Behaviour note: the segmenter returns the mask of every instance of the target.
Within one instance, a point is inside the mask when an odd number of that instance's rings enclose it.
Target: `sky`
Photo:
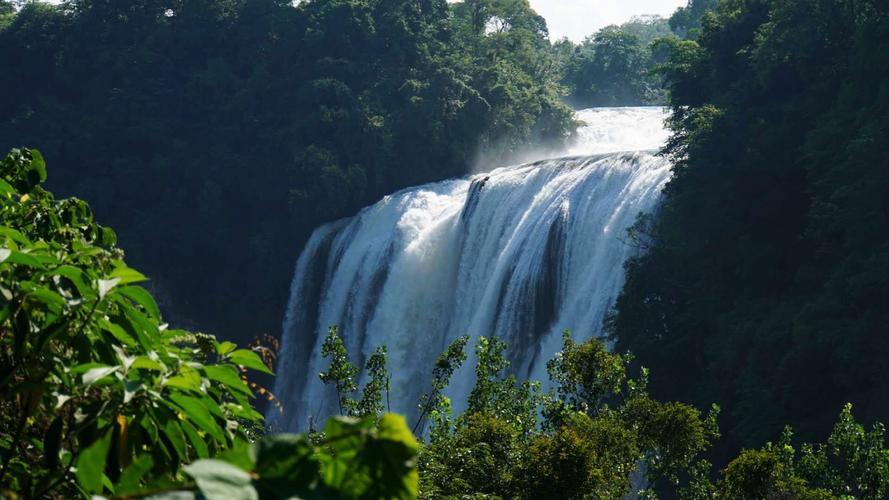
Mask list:
[[[554,41],[565,36],[575,41],[580,41],[604,26],[623,23],[635,15],[648,14],[656,14],[667,17],[679,7],[688,4],[687,0],[529,0],[535,11],[546,19],[550,34],[550,39]]]

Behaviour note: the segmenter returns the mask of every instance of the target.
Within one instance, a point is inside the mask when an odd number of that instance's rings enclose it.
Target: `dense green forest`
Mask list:
[[[194,325],[245,341],[259,333],[278,333],[293,262],[309,232],[323,222],[353,214],[359,208],[399,188],[466,173],[479,150],[498,158],[528,143],[562,143],[574,130],[570,110],[560,102],[555,66],[549,63],[546,24],[523,0],[470,2],[450,8],[443,0],[380,2],[345,0],[292,3],[284,0],[126,1],[73,0],[56,6],[32,2],[0,23],[0,65],[11,70],[0,73],[0,149],[30,144],[61,166],[48,182],[53,190],[91,200],[101,219],[117,228],[132,260],[155,276],[162,305],[178,323]],[[495,16],[510,24],[510,30],[485,35],[487,21]]]
[[[518,381],[510,372],[503,341],[481,337],[475,347],[476,381],[465,412],[454,416],[444,391],[454,373],[467,358],[468,336],[456,340],[429,369],[434,383],[418,403],[423,412],[411,428],[401,416],[385,413],[389,376],[385,345],[366,361],[367,382],[358,390],[359,368],[351,363],[337,328],[331,328],[322,350],[330,365],[319,376],[338,391],[342,415],[306,435],[267,435],[251,400],[266,391],[249,382],[250,372],[270,372],[268,351],[242,348],[207,335],[167,327],[151,294],[139,285],[147,278],[125,264],[113,231],[94,223],[89,205],[75,198],[57,200],[40,186],[48,174],[42,155],[34,150],[15,150],[0,162],[0,292],[4,299],[0,313],[0,492],[4,498],[96,498],[95,494],[125,498],[238,500],[292,498],[386,499],[391,498],[620,498],[632,493],[648,499],[660,493],[690,499],[782,498],[825,499],[848,495],[869,500],[883,497],[889,485],[889,455],[882,426],[867,433],[846,406],[825,444],[794,447],[789,427],[777,441],[739,455],[712,482],[710,464],[700,456],[719,435],[715,405],[706,416],[688,404],[658,401],[648,394],[648,370],[630,375],[631,356],[611,353],[595,338],[577,345],[566,331],[562,350],[546,367],[557,389],[543,393],[539,381]],[[430,431],[421,445],[412,434],[426,425]]]
[[[566,101],[576,108],[582,108],[598,106],[664,104],[666,100],[662,78],[655,68],[664,61],[666,54],[665,50],[676,37],[671,31],[668,20],[655,16],[639,16],[619,26],[607,26],[577,45],[568,40],[560,40],[553,45],[562,69],[562,82],[567,93]]]
[[[19,12],[1,0],[0,37],[0,73],[0,150],[33,145],[59,166],[47,185],[61,194],[89,199],[100,218],[116,228],[132,262],[155,277],[150,287],[175,323],[217,332],[225,338],[247,341],[258,333],[278,333],[293,263],[304,241],[318,224],[346,216],[394,190],[465,174],[478,162],[503,163],[525,150],[558,146],[571,136],[575,123],[561,97],[578,106],[663,102],[660,78],[652,70],[663,54],[652,48],[656,38],[670,34],[666,19],[642,17],[620,27],[608,27],[581,44],[549,41],[545,21],[524,0],[473,0],[449,5],[444,0],[291,2],[287,0],[140,0],[116,1],[70,0],[57,6],[27,1]]]
[[[629,493],[670,498],[887,498],[889,455],[883,425],[889,415],[889,162],[882,150],[889,127],[889,5],[879,0],[692,0],[668,19],[645,16],[604,28],[580,43],[550,39],[545,22],[524,0],[312,0],[70,0],[58,5],[0,0],[0,150],[13,152],[0,162],[0,494],[14,498],[164,495],[199,491],[208,498],[550,498],[619,498]],[[548,367],[555,390],[513,377],[499,340],[456,341],[430,369],[433,387],[419,402],[419,423],[384,412],[389,369],[384,345],[360,367],[352,365],[334,328],[323,348],[331,365],[319,376],[339,392],[342,415],[305,435],[267,436],[257,406],[272,397],[255,381],[272,370],[273,353],[263,346],[237,348],[261,332],[277,333],[294,259],[311,230],[400,188],[464,174],[479,160],[508,163],[529,146],[557,148],[574,134],[571,106],[668,104],[672,136],[664,152],[676,163],[660,209],[640,217],[628,237],[648,250],[627,264],[627,282],[607,323],[615,351],[594,340],[575,344],[567,333],[563,349]],[[465,413],[453,415],[443,391],[469,349],[475,349],[477,381]],[[177,328],[218,332],[220,338]]]
[[[866,422],[889,417],[889,379],[884,368],[889,351],[889,160],[884,152],[889,120],[889,8],[881,1],[733,0],[720,2],[716,12],[704,16],[698,39],[679,42],[666,65],[674,134],[667,151],[677,162],[659,214],[641,221],[636,230],[649,242],[650,252],[629,265],[629,276],[612,325],[619,349],[629,349],[658,375],[652,386],[654,395],[702,404],[716,402],[723,406],[724,454],[763,442],[791,422],[803,438],[817,437],[830,427],[836,407],[849,400]]]

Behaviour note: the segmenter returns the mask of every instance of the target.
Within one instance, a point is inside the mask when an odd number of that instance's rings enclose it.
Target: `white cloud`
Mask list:
[[[579,41],[606,25],[623,23],[635,15],[656,14],[667,17],[679,7],[687,4],[687,0],[529,0],[532,7],[546,19],[552,41],[566,36],[575,41]]]

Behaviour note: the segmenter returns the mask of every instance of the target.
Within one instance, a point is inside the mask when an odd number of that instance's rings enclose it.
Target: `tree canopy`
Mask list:
[[[489,0],[450,4],[442,0],[381,1],[319,0],[297,3],[281,0],[138,0],[123,2],[73,0],[57,5],[31,3],[0,21],[0,66],[10,69],[0,75],[0,149],[31,144],[60,166],[48,182],[51,189],[93,200],[95,213],[116,227],[132,261],[156,277],[153,287],[168,315],[180,324],[198,324],[244,342],[258,332],[277,332],[294,259],[311,230],[323,222],[343,217],[399,188],[464,174],[480,154],[497,163],[522,146],[562,143],[574,129],[570,110],[560,102],[556,73],[546,62],[549,45],[545,23],[523,0]],[[234,303],[246,306],[254,315],[229,314]]]
[[[889,11],[882,1],[733,0],[720,2],[716,11],[704,14],[699,38],[676,43],[665,71],[671,100],[673,136],[666,151],[676,162],[663,205],[651,222],[635,228],[650,235],[654,243],[648,254],[630,263],[627,283],[618,304],[612,330],[620,349],[630,349],[660,376],[651,389],[658,397],[717,403],[726,409],[724,455],[743,446],[752,446],[776,434],[787,421],[806,439],[827,431],[837,407],[850,400],[866,422],[889,416],[889,381],[882,367],[889,352],[889,259],[888,163],[882,145],[889,127],[887,55],[889,51]]]

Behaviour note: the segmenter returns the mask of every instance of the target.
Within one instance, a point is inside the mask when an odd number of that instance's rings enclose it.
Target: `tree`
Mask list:
[[[689,0],[688,5],[677,9],[669,19],[669,28],[677,35],[684,38],[694,38],[698,35],[702,25],[701,21],[705,13],[709,11],[716,11],[719,0]]]
[[[131,262],[156,277],[151,286],[167,316],[178,324],[200,324],[227,338],[248,341],[253,332],[276,332],[286,300],[295,252],[319,224],[344,217],[398,189],[466,174],[479,151],[499,161],[530,143],[565,141],[574,126],[569,109],[560,103],[555,72],[547,69],[545,22],[524,2],[487,2],[484,8],[511,25],[499,36],[469,38],[463,29],[462,6],[441,0],[292,2],[280,0],[133,1],[123,2],[75,0],[56,5],[34,2],[0,21],[0,66],[11,69],[0,74],[0,148],[28,141],[60,164],[48,184],[58,192],[90,199],[98,216],[117,228]],[[244,316],[229,305],[240,303],[253,314]],[[157,245],[175,239],[176,245]]]
[[[864,422],[884,420],[889,413],[886,376],[878,367],[889,349],[883,325],[889,323],[888,268],[889,223],[882,213],[887,189],[886,161],[875,139],[889,128],[889,102],[878,90],[889,78],[875,50],[888,44],[887,9],[879,2],[840,3],[783,1],[721,2],[717,11],[706,14],[698,38],[675,42],[664,69],[673,108],[670,124],[673,132],[666,151],[675,161],[674,172],[650,231],[653,238],[647,255],[628,263],[627,282],[617,304],[613,331],[619,348],[632,351],[642,363],[663,377],[653,381],[652,393],[661,398],[686,400],[699,405],[715,401],[725,408],[725,440],[718,445],[717,466],[723,466],[740,448],[757,446],[790,422],[803,439],[811,440],[829,430],[836,407],[852,401]]]
[[[255,353],[207,335],[166,328],[152,295],[137,284],[147,279],[124,263],[113,230],[94,224],[89,206],[77,199],[56,200],[39,186],[48,177],[43,159],[36,150],[14,150],[0,162],[0,233],[0,367],[0,428],[4,437],[0,442],[0,491],[13,491],[29,497],[86,495],[114,491],[121,495],[175,479],[183,463],[242,445],[258,432],[262,417],[251,405],[252,394],[238,367],[271,373]]]
[[[540,393],[538,382],[520,381],[508,374],[509,364],[502,356],[504,346],[501,341],[481,337],[477,346],[476,382],[467,410],[445,429],[438,428],[420,454],[421,497],[432,497],[481,494],[506,498],[541,498],[558,492],[570,498],[581,498],[591,494],[602,497],[620,497],[632,493],[631,478],[641,461],[651,484],[669,488],[677,484],[717,433],[715,427],[716,411],[704,418],[692,407],[678,403],[660,403],[648,397],[645,389],[647,373],[636,379],[629,378],[626,371],[629,357],[608,353],[600,341],[593,339],[576,345],[566,332],[564,348],[549,365],[551,378],[558,390],[547,394]],[[540,412],[545,418],[538,422]]]
[[[656,71],[657,65],[663,62],[664,56],[659,52],[665,43],[671,43],[674,38],[667,27],[666,19],[654,17],[637,17],[622,25],[605,27],[573,49],[573,53],[564,47],[559,49],[564,71],[562,81],[569,89],[569,100],[577,107],[624,105],[622,106],[662,103],[665,97],[662,90],[662,80]],[[567,40],[563,44],[572,45]]]

